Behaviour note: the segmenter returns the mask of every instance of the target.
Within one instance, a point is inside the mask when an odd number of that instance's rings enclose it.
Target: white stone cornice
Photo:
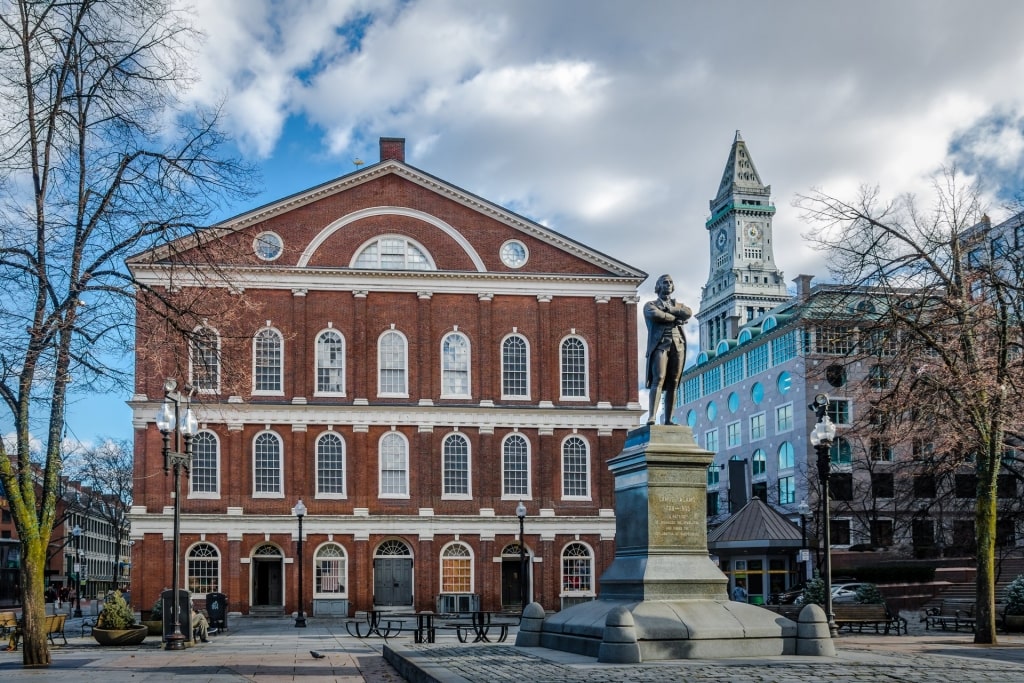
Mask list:
[[[480,301],[485,301],[489,302],[493,300],[494,296],[493,292],[481,292],[477,294]]]
[[[421,300],[431,300],[433,296],[433,292],[424,290],[425,291],[417,291],[417,298]]]
[[[554,297],[550,294],[538,294],[536,297],[538,302],[543,303],[550,303]]]
[[[359,298],[367,298],[369,292],[368,290],[356,289],[351,292],[353,297],[358,299]]]
[[[608,304],[612,298],[607,295],[599,295],[594,297],[596,304]]]
[[[292,293],[294,297],[303,297],[307,296],[308,290],[305,288],[293,288]]]

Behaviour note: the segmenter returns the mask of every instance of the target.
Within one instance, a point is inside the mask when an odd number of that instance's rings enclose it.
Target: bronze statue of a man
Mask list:
[[[676,392],[686,359],[686,341],[682,326],[692,315],[692,309],[670,297],[674,290],[674,282],[668,274],[658,277],[655,287],[657,298],[644,306],[644,314],[648,331],[648,339],[646,357],[646,386],[649,390],[649,408],[648,425],[654,424],[663,391],[665,396],[664,424],[671,424]]]

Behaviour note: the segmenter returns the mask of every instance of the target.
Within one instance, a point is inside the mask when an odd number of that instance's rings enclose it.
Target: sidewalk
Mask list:
[[[412,679],[486,683],[527,680],[531,683],[708,681],[718,683],[739,680],[809,683],[819,681],[862,682],[868,680],[928,681],[947,680],[963,683],[1021,680],[1024,657],[1024,636],[1001,635],[999,647],[973,646],[971,633],[924,631],[913,614],[910,636],[843,635],[837,640],[838,658],[778,657],[747,659],[654,662],[628,666],[599,664],[592,659],[544,649],[513,647],[514,632],[504,644],[461,644],[454,635],[439,635],[436,645],[416,645],[408,633],[385,642],[379,638],[359,640],[348,635],[341,620],[308,618],[308,628],[295,628],[293,618],[231,617],[229,631],[211,637],[211,642],[180,652],[162,651],[158,638],[152,637],[137,647],[99,647],[91,637],[79,637],[81,619],[69,619],[67,629],[69,645],[52,647],[53,666],[42,670],[27,670],[21,667],[21,652],[0,653],[0,679],[7,683],[93,680],[115,683],[211,682],[246,681],[272,683],[281,681],[394,682],[404,680],[384,658],[385,651]],[[313,659],[310,649],[323,654],[323,659]]]

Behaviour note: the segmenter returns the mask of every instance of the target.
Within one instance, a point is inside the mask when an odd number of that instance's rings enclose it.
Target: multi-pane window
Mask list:
[[[793,406],[791,403],[777,407],[776,410],[776,433],[790,431],[793,429]]]
[[[889,547],[893,545],[894,537],[894,527],[893,520],[889,519],[875,519],[870,522],[871,543],[873,547]]]
[[[850,328],[843,326],[817,326],[815,330],[815,351],[820,354],[843,355],[850,353],[853,347],[853,334]]]
[[[256,333],[254,340],[254,392],[281,393],[283,384],[283,364],[282,360],[283,348],[282,336],[276,330],[265,328]]]
[[[892,446],[887,440],[880,438],[871,438],[869,441],[869,458],[874,461],[892,461],[894,458]]]
[[[345,351],[344,340],[339,332],[332,330],[327,330],[319,335],[316,342],[316,392],[324,394],[345,394],[345,374],[344,369]]]
[[[796,488],[795,477],[790,476],[780,477],[778,481],[778,496],[780,505],[792,504],[796,502]]]
[[[593,558],[588,547],[581,543],[575,542],[566,546],[562,554],[562,593],[587,592],[592,592]]]
[[[195,435],[192,440],[192,460],[189,477],[192,493],[218,493],[218,442],[216,436],[212,433],[205,430]]]
[[[863,352],[867,354],[874,354],[880,356],[893,356],[899,351],[899,341],[897,333],[891,330],[875,330],[862,335],[861,344]]]
[[[393,270],[432,270],[433,267],[425,251],[413,242],[402,237],[392,236],[381,238],[365,246],[354,261],[354,268],[361,268]]]
[[[703,393],[705,396],[718,391],[722,388],[722,374],[720,365],[706,371],[703,375]]]
[[[470,396],[470,371],[469,342],[465,335],[458,333],[450,333],[443,338],[441,351],[442,391],[442,396],[465,397]]]
[[[830,448],[830,461],[834,464],[847,465],[852,463],[852,449],[849,441],[843,437],[837,437],[833,442]]]
[[[747,358],[747,374],[749,378],[768,369],[768,347],[765,343],[753,348],[746,354]]]
[[[750,417],[750,437],[751,441],[762,439],[766,437],[766,418],[765,413],[760,413]]]
[[[584,342],[579,337],[568,337],[562,342],[560,355],[561,363],[561,397],[566,398],[585,398],[588,393],[588,385],[586,348]]]
[[[333,543],[328,543],[318,549],[315,558],[315,597],[326,598],[334,598],[341,597],[346,593],[347,575],[347,560],[343,549],[340,545]]]
[[[735,447],[741,445],[741,426],[739,421],[730,423],[726,426],[727,432],[727,447]]]
[[[845,425],[850,424],[850,410],[849,401],[844,399],[832,399],[826,409],[826,414],[834,424],[841,425]]]
[[[456,433],[447,436],[443,442],[442,451],[443,485],[443,496],[468,497],[470,493],[469,478],[469,443],[464,435]]]
[[[727,360],[724,365],[725,385],[728,386],[741,381],[744,377],[743,355]]]
[[[792,469],[795,465],[795,458],[794,449],[791,443],[785,440],[779,447],[778,452],[778,466],[779,470]]]
[[[589,498],[590,494],[589,485],[589,458],[587,444],[583,439],[577,436],[573,436],[564,440],[562,448],[562,493],[564,498]]]
[[[720,482],[720,466],[713,464],[707,468],[707,486],[717,486]]]
[[[719,449],[719,440],[718,429],[711,429],[705,433],[705,448],[713,453],[717,453]]]
[[[215,393],[219,391],[220,369],[220,358],[219,337],[213,330],[207,327],[203,327],[194,332],[191,342],[191,371],[192,385],[201,393]]]
[[[699,399],[700,397],[700,376],[695,376],[686,380],[683,385],[683,403],[690,403]]]
[[[772,361],[774,365],[778,365],[794,358],[797,354],[797,331],[792,331],[772,340],[771,344],[772,352]]]
[[[504,398],[529,398],[529,381],[528,348],[526,341],[521,335],[511,335],[502,342],[502,394]]]
[[[881,365],[872,365],[869,369],[868,382],[869,386],[874,389],[884,389],[888,388],[889,382],[889,370],[887,366]]]
[[[520,434],[512,434],[503,442],[503,495],[518,498],[530,496],[529,477],[529,453],[527,440]]]
[[[381,335],[378,345],[379,363],[379,394],[387,396],[407,396],[408,392],[407,383],[407,366],[406,339],[402,334],[394,330],[390,330]]]
[[[389,432],[383,436],[380,442],[380,497],[408,497],[408,453],[406,440],[396,432]]]
[[[441,593],[471,593],[473,588],[472,575],[472,557],[470,551],[465,545],[458,543],[453,543],[443,550],[441,558]]]
[[[317,456],[317,494],[332,494],[336,497],[345,494],[345,455],[344,442],[340,436],[332,432],[327,432],[319,437],[316,450]]]
[[[219,554],[215,546],[208,543],[199,543],[191,548],[188,554],[186,570],[188,590],[193,593],[203,594],[215,592],[220,592],[220,580],[219,571],[220,567]]]
[[[753,476],[765,475],[766,471],[766,455],[763,449],[756,449],[752,456],[752,472]]]
[[[282,494],[282,444],[278,435],[271,432],[263,432],[256,436],[254,443],[254,495],[275,495]]]

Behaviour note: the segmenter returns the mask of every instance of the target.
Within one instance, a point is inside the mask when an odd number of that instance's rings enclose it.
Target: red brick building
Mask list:
[[[140,323],[134,407],[136,470],[133,593],[145,608],[172,582],[172,480],[162,475],[161,435],[155,424],[165,376],[191,383],[200,432],[194,438],[191,476],[182,484],[182,585],[197,593],[226,592],[231,612],[292,613],[298,606],[297,520],[291,511],[300,498],[308,510],[303,520],[304,603],[309,615],[335,615],[377,606],[411,609],[516,608],[521,604],[517,504],[526,504],[527,594],[550,610],[595,596],[598,577],[614,556],[613,482],[606,467],[642,414],[637,395],[637,289],[647,274],[406,164],[404,139],[384,138],[380,162],[212,227],[218,249],[218,277],[226,274],[233,287],[209,287],[209,297],[244,297],[243,313],[199,325],[192,340],[158,358]],[[134,257],[128,265],[136,277],[159,292],[185,293],[198,284],[171,268],[176,258],[189,258],[191,244],[183,242]],[[231,363],[246,369],[241,382],[229,382]]]

